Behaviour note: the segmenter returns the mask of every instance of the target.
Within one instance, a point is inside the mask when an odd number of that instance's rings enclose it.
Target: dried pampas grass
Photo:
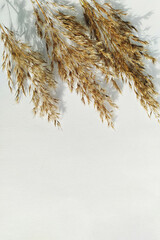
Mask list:
[[[147,112],[149,116],[153,113],[159,121],[160,116],[159,112],[160,108],[160,104],[156,99],[158,94],[155,87],[152,76],[146,73],[145,65],[144,63],[145,59],[148,59],[155,63],[156,59],[149,54],[146,47],[148,43],[147,41],[143,41],[136,36],[134,32],[138,30],[128,21],[123,20],[123,16],[127,14],[122,11],[115,9],[108,3],[101,5],[96,1],[92,0],[90,5],[87,0],[80,0],[82,6],[84,10],[84,15],[90,34],[91,38],[101,42],[101,55],[106,61],[106,66],[111,66],[114,71],[117,75],[123,81],[128,82],[131,89],[133,89],[142,106],[144,107]],[[108,58],[106,59],[106,54],[110,55],[109,56],[110,62],[108,62]]]
[[[51,1],[31,0],[35,17],[35,22],[38,36],[45,42],[45,46],[47,59],[38,52],[34,51],[27,45],[16,39],[14,33],[0,25],[2,31],[1,38],[4,43],[3,62],[3,69],[6,69],[8,76],[8,82],[10,89],[16,88],[16,100],[19,101],[21,94],[25,95],[30,92],[32,95],[32,101],[34,105],[34,113],[40,113],[40,116],[47,115],[49,121],[53,120],[56,126],[60,126],[59,119],[58,103],[59,101],[56,96],[57,83],[54,76],[55,68],[58,68],[59,75],[63,81],[67,83],[71,91],[75,90],[81,97],[83,104],[92,102],[99,113],[102,121],[106,120],[109,126],[114,127],[114,110],[118,107],[115,103],[115,95],[122,92],[122,86],[124,82],[128,83],[131,89],[133,89],[137,97],[149,116],[153,113],[158,120],[160,119],[160,105],[157,99],[157,93],[152,76],[146,72],[145,63],[145,59],[150,59],[153,63],[157,60],[149,54],[146,46],[148,43],[140,39],[136,35],[136,28],[128,21],[123,20],[126,13],[120,10],[114,9],[108,2],[102,5],[95,1],[80,0],[84,13],[85,24],[81,23],[71,12],[76,10],[72,6],[56,3]]]
[[[54,121],[55,126],[60,126],[59,120],[58,105],[58,99],[54,97],[57,83],[54,79],[52,72],[43,58],[41,54],[32,50],[31,47],[23,43],[16,39],[15,34],[7,28],[4,29],[0,24],[1,32],[1,40],[4,42],[3,60],[2,66],[3,70],[6,70],[8,78],[8,84],[11,91],[14,89],[16,90],[16,101],[19,102],[22,95],[27,95],[27,93],[31,94],[32,96],[31,100],[34,105],[33,112],[35,114],[39,113],[41,117],[47,115],[48,120]]]
[[[96,108],[99,112],[102,120],[107,120],[109,126],[113,126],[113,110],[117,107],[112,98],[110,93],[102,86],[108,83],[109,77],[113,79],[114,75],[106,65],[104,60],[100,56],[99,42],[89,39],[86,33],[86,28],[79,23],[74,16],[70,16],[63,13],[54,7],[56,6],[49,2],[41,2],[37,0],[32,1],[34,9],[34,13],[36,17],[36,23],[38,34],[42,39],[45,39],[48,56],[51,62],[52,66],[56,63],[58,64],[58,68],[61,79],[67,83],[72,92],[74,88],[77,93],[81,95],[81,99],[84,104],[86,99],[90,104],[90,101],[93,101]],[[104,76],[104,82],[100,81],[96,73],[97,72]],[[115,89],[115,84],[111,86]],[[116,89],[120,90],[116,84]]]

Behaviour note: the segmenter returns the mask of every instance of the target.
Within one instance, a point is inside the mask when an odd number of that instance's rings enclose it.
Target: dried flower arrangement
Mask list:
[[[47,56],[47,60],[38,52],[32,50],[30,46],[16,39],[15,34],[7,28],[4,29],[0,24],[1,32],[1,39],[4,43],[3,61],[2,68],[7,70],[9,89],[16,88],[16,100],[19,101],[21,94],[32,93],[32,101],[34,105],[34,113],[40,113],[40,116],[47,115],[49,121],[53,121],[56,126],[60,126],[58,105],[59,101],[56,96],[56,92],[57,82],[54,74],[56,66],[62,80],[67,83],[71,91],[75,90],[81,97],[82,102],[93,102],[100,115],[101,121],[106,120],[109,126],[114,127],[114,111],[117,107],[111,92],[121,93],[121,83],[127,82],[134,91],[141,104],[147,112],[150,117],[152,113],[159,121],[160,115],[160,104],[156,99],[158,94],[155,87],[152,76],[146,73],[144,59],[150,59],[153,63],[157,60],[149,54],[146,47],[148,42],[140,40],[135,34],[136,30],[131,23],[123,19],[124,12],[113,8],[109,3],[101,4],[94,0],[90,3],[86,0],[80,0],[84,13],[84,21],[83,25],[72,13],[67,14],[65,10],[75,11],[72,6],[61,5],[50,1],[31,0],[35,17],[35,22],[38,36],[45,41]]]

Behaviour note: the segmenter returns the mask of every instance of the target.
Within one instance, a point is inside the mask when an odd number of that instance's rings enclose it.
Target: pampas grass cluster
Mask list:
[[[137,29],[129,22],[124,19],[126,14],[122,11],[113,8],[109,3],[101,4],[94,0],[90,2],[86,0],[80,0],[84,16],[84,23],[80,22],[71,11],[75,12],[74,7],[60,4],[51,1],[31,0],[35,19],[35,25],[38,35],[45,43],[47,57],[42,56],[39,52],[33,51],[30,46],[17,39],[14,33],[7,28],[0,25],[1,31],[1,39],[4,44],[3,60],[2,67],[7,71],[9,89],[16,91],[16,101],[19,102],[21,95],[25,95],[30,94],[34,106],[33,110],[35,114],[39,113],[42,117],[47,115],[48,121],[53,121],[56,126],[60,126],[59,117],[59,100],[56,95],[57,82],[55,78],[55,68],[57,68],[62,81],[66,82],[71,92],[76,91],[84,104],[92,102],[99,113],[102,121],[106,120],[109,126],[114,127],[114,112],[117,107],[114,100],[112,92],[121,93],[121,83],[128,83],[130,87],[135,93],[137,97],[149,116],[153,113],[155,117],[159,120],[160,116],[160,105],[157,99],[157,93],[152,76],[147,73],[145,67],[145,59],[151,60],[153,63],[157,60],[149,54],[146,47],[149,42],[143,41],[136,36]],[[66,11],[69,10],[69,15]]]

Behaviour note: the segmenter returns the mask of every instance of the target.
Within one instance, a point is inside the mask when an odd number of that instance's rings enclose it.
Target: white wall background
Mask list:
[[[29,99],[24,99],[18,106],[14,100],[14,95],[11,95],[8,88],[6,75],[0,71],[0,239],[5,240],[104,240],[160,240],[160,126],[155,119],[149,119],[131,91],[126,87],[117,102],[120,108],[116,122],[116,130],[109,129],[106,123],[102,124],[97,113],[92,106],[84,106],[76,94],[71,94],[66,87],[63,93],[63,98],[66,109],[61,120],[63,130],[57,129],[46,121],[38,118],[33,118],[32,109]],[[160,49],[160,2],[156,0],[119,0],[135,16],[133,20],[141,25],[141,35],[145,34],[150,41],[152,49],[156,51]],[[11,25],[7,5],[3,6],[6,1],[1,1],[0,23]],[[14,26],[17,27],[17,17],[14,11],[10,6],[10,14]],[[143,18],[147,14],[148,18]]]

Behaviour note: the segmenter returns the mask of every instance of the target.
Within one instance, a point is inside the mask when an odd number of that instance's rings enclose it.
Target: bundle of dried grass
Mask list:
[[[115,9],[108,3],[101,5],[96,1],[92,0],[90,5],[87,0],[80,0],[82,6],[83,6],[86,23],[90,31],[91,38],[101,42],[101,57],[105,59],[108,67],[108,62],[116,74],[124,81],[128,82],[130,87],[134,90],[138,99],[140,100],[141,104],[145,109],[150,117],[152,112],[159,121],[160,117],[160,113],[159,115],[160,106],[157,100],[156,101],[157,93],[153,80],[152,76],[146,73],[144,59],[151,59],[154,64],[155,58],[150,56],[146,48],[148,42],[140,40],[134,33],[136,30],[134,26],[130,22],[123,20],[123,15],[127,15],[123,11]],[[108,54],[110,61],[106,58],[106,54]]]
[[[0,24],[1,32],[1,39],[4,44],[3,58],[3,62],[2,67],[7,71],[8,79],[8,83],[10,90],[15,89],[16,91],[16,101],[19,102],[21,95],[26,95],[28,93],[32,94],[32,98],[31,100],[34,105],[33,111],[35,115],[39,112],[40,116],[47,116],[49,121],[54,121],[55,126],[60,126],[58,108],[58,99],[54,96],[57,83],[54,79],[52,72],[47,65],[47,64],[40,53],[32,51],[31,47],[17,40],[13,32],[6,28],[4,29]]]
[[[16,99],[18,103],[22,94],[32,93],[32,101],[34,105],[34,113],[40,113],[41,116],[47,115],[49,121],[52,120],[56,125],[60,126],[58,108],[58,100],[55,96],[55,92],[57,84],[54,77],[55,68],[58,68],[59,75],[63,81],[67,83],[71,91],[76,90],[77,94],[81,94],[81,99],[84,105],[87,99],[88,104],[93,101],[102,121],[106,120],[109,126],[114,127],[114,111],[117,106],[114,102],[115,93],[121,93],[121,86],[123,82],[128,82],[130,86],[133,90],[150,117],[152,113],[160,120],[160,105],[156,99],[158,94],[155,87],[152,76],[146,73],[145,64],[145,59],[150,59],[153,63],[157,60],[149,54],[146,47],[148,43],[138,38],[135,34],[136,29],[130,22],[123,20],[123,15],[127,15],[123,11],[115,9],[108,3],[101,5],[94,0],[89,4],[87,0],[79,0],[84,10],[85,26],[77,20],[76,16],[66,13],[66,10],[74,10],[73,6],[68,6],[62,5],[48,1],[36,0],[31,0],[36,18],[35,22],[37,30],[38,36],[45,41],[47,57],[47,63],[41,54],[32,50],[28,45],[16,40],[14,33],[6,28],[6,30],[0,25],[2,31],[1,38],[4,43],[5,49],[3,53],[3,69],[6,69],[8,76],[8,82],[10,89],[16,88]]]
[[[106,88],[109,78],[115,82],[110,87],[113,92],[113,87],[120,91],[119,87],[114,80],[115,75],[111,71],[109,67],[106,67],[106,61],[110,61],[105,53],[105,61],[101,58],[100,47],[101,44],[95,40],[91,40],[86,33],[86,28],[79,23],[74,16],[66,15],[57,8],[58,4],[53,4],[47,1],[45,2],[41,2],[37,0],[32,1],[36,18],[36,24],[39,36],[43,39],[45,39],[47,52],[53,69],[54,63],[58,64],[59,73],[62,80],[68,83],[71,91],[75,89],[77,93],[81,94],[81,99],[85,104],[85,98],[89,101],[87,102],[93,101],[95,106],[99,112],[102,120],[107,119],[108,125],[113,127],[113,109],[117,107],[111,98],[111,92],[107,92]],[[97,71],[98,72],[105,77],[102,82],[98,77]]]

